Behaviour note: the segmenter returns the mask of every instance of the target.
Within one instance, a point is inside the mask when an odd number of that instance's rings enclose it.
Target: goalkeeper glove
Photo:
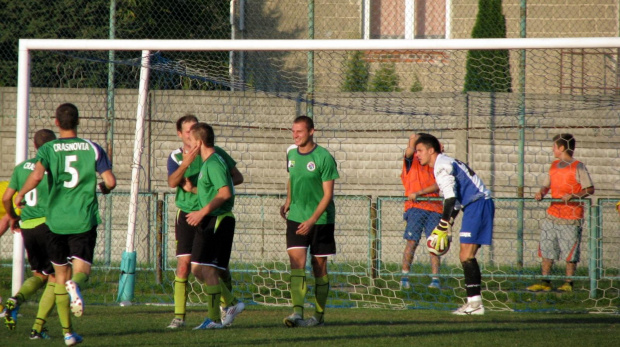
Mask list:
[[[449,240],[449,234],[451,234],[451,227],[450,223],[442,219],[441,219],[439,223],[436,228],[432,231],[431,235],[435,235],[437,236],[434,241],[432,245],[436,250],[441,252],[448,246]]]
[[[112,191],[106,187],[105,182],[100,182],[98,185],[102,194],[106,195],[110,193]]]

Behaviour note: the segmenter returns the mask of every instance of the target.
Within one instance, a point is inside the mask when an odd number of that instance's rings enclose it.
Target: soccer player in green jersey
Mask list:
[[[3,205],[11,221],[14,231],[21,231],[31,270],[33,275],[24,282],[16,294],[6,301],[5,324],[11,330],[15,329],[17,321],[17,314],[20,305],[47,283],[46,287],[39,303],[39,308],[35,322],[30,335],[30,339],[49,339],[47,329],[42,327],[54,305],[55,299],[54,289],[55,285],[54,271],[47,252],[47,234],[50,230],[45,223],[45,218],[48,199],[48,186],[46,180],[42,180],[39,185],[25,196],[25,205],[18,217],[13,207],[13,196],[22,186],[30,173],[34,170],[36,159],[32,158],[21,163],[15,167],[8,186],[5,191],[2,198]],[[36,149],[40,148],[43,144],[56,139],[54,132],[48,129],[43,129],[36,132],[34,136],[34,144]],[[17,224],[21,217],[21,224]],[[48,283],[48,277],[52,278]]]
[[[38,150],[35,167],[15,198],[16,204],[21,204],[26,194],[33,189],[45,178],[49,186],[49,195],[46,222],[50,230],[48,234],[48,253],[56,274],[55,301],[66,345],[71,346],[82,342],[82,338],[72,330],[70,312],[79,317],[83,312],[83,302],[79,288],[88,280],[94,255],[97,232],[97,225],[101,223],[96,194],[98,172],[103,180],[98,186],[105,195],[116,187],[116,179],[111,169],[111,163],[105,151],[96,143],[77,137],[77,130],[79,122],[79,112],[75,105],[67,103],[59,106],[55,113],[55,124],[58,128],[60,137],[45,144]]]
[[[171,188],[176,188],[176,195],[175,200],[178,211],[175,223],[176,250],[177,264],[174,285],[175,316],[167,328],[176,329],[185,326],[188,278],[190,271],[190,259],[194,237],[200,228],[196,226],[188,225],[186,215],[201,208],[197,194],[197,183],[202,163],[200,155],[200,146],[190,146],[193,139],[190,131],[193,125],[197,124],[198,120],[194,115],[188,114],[178,119],[176,125],[178,137],[182,140],[183,146],[170,154],[167,165],[168,173],[168,183]],[[221,313],[225,323],[230,324],[236,315],[243,311],[244,304],[227,294],[222,296],[222,306]],[[243,176],[236,167],[236,163],[221,147],[213,146],[215,152],[223,158],[230,172],[234,186],[243,183]],[[222,273],[222,280],[225,284],[228,294],[232,289],[230,272],[227,270]]]
[[[290,282],[293,313],[284,319],[284,324],[289,327],[322,325],[325,306],[329,292],[329,281],[327,269],[327,257],[336,254],[336,245],[334,237],[335,209],[333,198],[334,182],[339,177],[335,160],[327,150],[313,142],[314,127],[313,120],[306,116],[300,116],[293,121],[292,132],[295,144],[287,149],[287,169],[289,176],[286,201],[280,210],[281,216],[287,220],[287,250],[291,264],[291,273]],[[315,282],[315,314],[307,320],[303,319],[304,300],[307,290],[305,269],[308,247],[312,256],[311,260]]]
[[[234,193],[233,184],[229,169],[222,157],[215,152],[214,145],[215,136],[212,127],[205,123],[197,123],[191,127],[191,147],[199,146],[203,163],[198,177],[197,190],[200,209],[186,215],[188,225],[196,226],[200,229],[195,233],[190,258],[192,272],[196,278],[206,285],[208,316],[195,330],[222,328],[226,324],[221,319],[221,314],[219,308],[220,299],[227,287],[220,279],[228,267],[234,234],[235,220],[232,210],[234,206]]]

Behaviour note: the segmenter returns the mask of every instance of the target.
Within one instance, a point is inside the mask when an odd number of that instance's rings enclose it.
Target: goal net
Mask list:
[[[35,155],[32,145],[26,153],[25,144],[39,128],[53,128],[53,112],[60,103],[72,102],[80,109],[79,135],[101,144],[111,156],[118,186],[110,196],[100,196],[101,216],[93,274],[83,293],[88,303],[110,304],[117,302],[123,253],[127,251],[128,229],[132,229],[132,245],[135,256],[135,303],[172,304],[175,263],[174,221],[176,211],[174,190],[168,187],[166,165],[169,154],[181,145],[174,122],[188,112],[215,127],[217,144],[235,159],[245,182],[235,188],[236,231],[231,262],[234,292],[244,302],[268,305],[290,305],[289,281],[290,265],[286,251],[285,222],[278,214],[286,194],[286,149],[292,142],[290,127],[295,116],[307,115],[315,119],[315,141],[329,150],[336,159],[340,176],[335,185],[337,255],[329,260],[331,292],[328,304],[333,307],[368,307],[454,309],[466,298],[463,274],[458,257],[460,217],[456,220],[453,249],[441,259],[441,289],[428,287],[432,274],[427,250],[418,246],[409,274],[411,288],[401,288],[405,197],[400,175],[409,136],[417,132],[431,133],[441,140],[447,154],[469,164],[492,191],[496,206],[493,246],[483,246],[477,255],[482,271],[484,305],[491,310],[586,312],[616,312],[620,299],[620,245],[615,204],[620,197],[620,66],[619,59],[620,39],[534,39],[341,41],[270,41],[107,41],[21,40],[20,78],[16,96],[17,161]],[[550,199],[536,201],[533,197],[543,183],[553,160],[552,137],[560,133],[571,133],[578,139],[575,157],[587,166],[597,194],[582,201],[586,207],[580,250],[581,254],[571,293],[530,293],[524,288],[542,279],[537,243]],[[206,297],[202,286],[190,276],[190,303],[203,303]],[[557,261],[549,278],[557,288],[565,280],[565,261]],[[140,98],[141,69],[150,72],[147,94]],[[135,126],[139,107],[143,112],[143,126]],[[310,305],[314,283],[308,268]],[[131,211],[135,211],[135,225],[127,226]],[[142,64],[142,50],[147,51],[148,65]],[[136,134],[145,139],[134,149]],[[8,259],[11,253],[3,250],[0,257]]]

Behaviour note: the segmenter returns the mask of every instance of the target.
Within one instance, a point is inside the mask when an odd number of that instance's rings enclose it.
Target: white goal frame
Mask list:
[[[109,40],[63,39],[19,39],[17,98],[16,146],[15,165],[27,159],[28,145],[29,103],[31,51],[71,50],[92,51],[107,51],[111,50],[132,51],[256,51],[264,50],[277,51],[309,51],[314,50],[331,51],[378,50],[458,50],[555,49],[586,48],[620,48],[620,37],[615,37],[581,38],[523,38],[479,39],[435,39],[413,40]],[[13,249],[12,293],[16,294],[24,280],[24,248],[22,238],[16,234],[14,238]],[[133,252],[133,241],[132,226],[128,225],[127,252]],[[135,148],[142,148],[142,136],[137,132],[142,127],[136,124]],[[131,202],[138,201],[133,196],[138,194],[137,188],[132,190]],[[135,216],[129,216],[129,224],[135,223]],[[141,111],[138,106],[138,122]],[[135,212],[136,206],[129,206]]]

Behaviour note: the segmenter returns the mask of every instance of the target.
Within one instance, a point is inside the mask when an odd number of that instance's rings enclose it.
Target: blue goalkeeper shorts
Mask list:
[[[491,245],[493,233],[493,226],[495,207],[492,199],[479,199],[468,205],[463,210],[463,215],[461,229],[459,235],[461,244]]]

